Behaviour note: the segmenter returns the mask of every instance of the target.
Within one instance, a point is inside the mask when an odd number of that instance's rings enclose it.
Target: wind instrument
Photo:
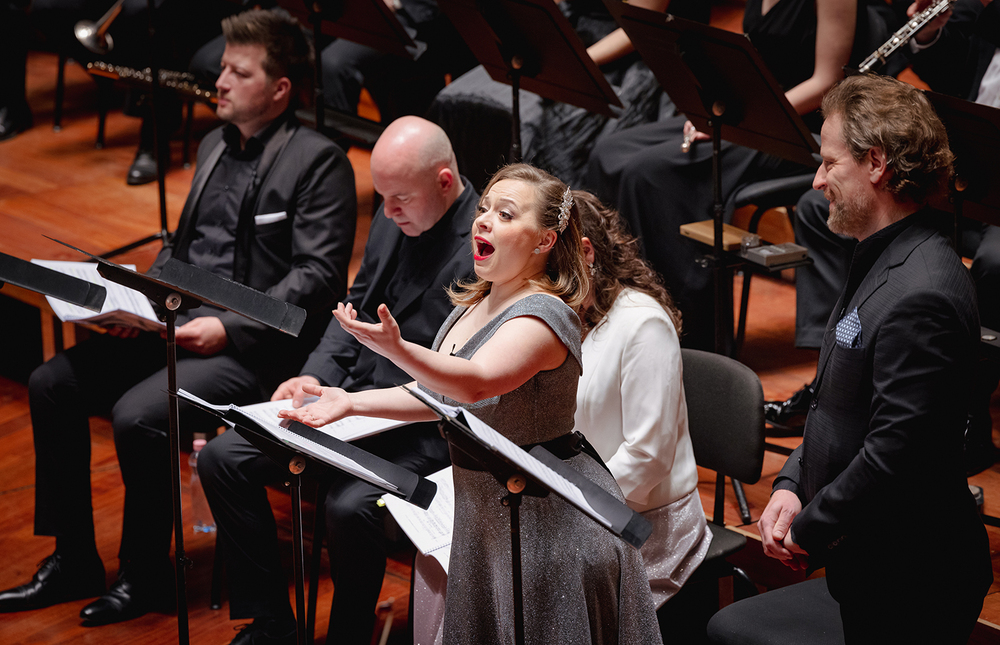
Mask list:
[[[117,0],[97,22],[83,19],[75,24],[74,33],[77,39],[89,50],[100,55],[108,53],[114,46],[112,37],[106,33],[111,24],[121,11],[124,0]]]
[[[159,86],[173,91],[182,96],[209,103],[217,103],[217,95],[215,91],[199,86],[196,77],[189,73],[160,69],[159,74]],[[87,71],[93,75],[104,77],[134,85],[148,87],[152,85],[152,78],[150,68],[140,70],[126,66],[114,65],[99,61],[87,64]]]

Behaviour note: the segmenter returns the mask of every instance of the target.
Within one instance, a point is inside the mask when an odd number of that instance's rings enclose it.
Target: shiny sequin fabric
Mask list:
[[[639,552],[554,494],[544,498],[524,497],[521,507],[521,526],[525,635],[526,643],[546,645],[557,643],[645,644],[661,642],[649,586]],[[455,466],[455,525],[448,579],[443,638],[445,645],[483,645],[514,642],[509,510],[499,502],[506,492],[490,473]],[[465,407],[504,435],[521,445],[549,440],[571,431],[580,366],[580,332],[578,316],[567,306],[551,296],[535,294],[518,301],[475,334],[455,355],[469,359],[505,321],[521,316],[533,316],[546,322],[570,350],[565,362],[555,370],[540,373],[513,392]],[[582,453],[566,462],[624,502],[613,477],[597,461]],[[455,310],[439,332],[434,349],[464,310]],[[439,400],[455,405],[454,401],[438,396]]]

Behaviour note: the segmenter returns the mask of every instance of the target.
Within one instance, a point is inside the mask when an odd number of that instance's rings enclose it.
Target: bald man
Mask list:
[[[403,117],[390,124],[376,144],[371,157],[373,186],[385,200],[373,219],[361,266],[346,301],[371,322],[378,322],[377,307],[385,302],[397,322],[404,339],[429,347],[452,306],[444,289],[455,281],[472,276],[470,233],[479,195],[459,173],[449,139],[438,126],[417,117]],[[281,479],[284,471],[234,432],[226,432],[202,449],[198,466],[223,545],[232,619],[255,619],[232,644],[295,643],[294,621],[278,550],[275,524],[263,485]],[[327,535],[331,574],[335,588],[328,642],[370,644],[386,560],[384,513],[375,503],[382,493],[373,486],[345,475],[333,481],[326,503]],[[301,405],[303,383],[342,387],[350,392],[407,383],[413,379],[386,359],[364,347],[333,322],[299,374],[279,386],[271,399],[292,399],[295,406]],[[423,476],[448,465],[447,445],[433,424],[415,424],[358,441],[356,445]]]

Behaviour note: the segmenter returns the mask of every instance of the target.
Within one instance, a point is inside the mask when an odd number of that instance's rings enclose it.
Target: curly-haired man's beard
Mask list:
[[[824,195],[830,203],[830,208],[827,223],[830,230],[836,234],[857,238],[861,236],[867,227],[868,219],[871,215],[873,199],[868,194],[847,196],[842,194],[839,199],[832,199],[831,191],[825,191]]]

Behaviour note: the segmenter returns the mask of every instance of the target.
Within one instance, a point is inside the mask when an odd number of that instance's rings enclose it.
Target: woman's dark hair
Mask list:
[[[654,299],[664,308],[680,336],[681,332],[681,313],[674,304],[660,277],[640,256],[637,239],[628,234],[617,211],[606,206],[592,193],[573,190],[574,200],[579,210],[584,236],[588,238],[594,250],[595,258],[591,271],[591,292],[593,296],[593,304],[581,314],[584,336],[602,323],[623,288],[630,288],[648,295]]]

